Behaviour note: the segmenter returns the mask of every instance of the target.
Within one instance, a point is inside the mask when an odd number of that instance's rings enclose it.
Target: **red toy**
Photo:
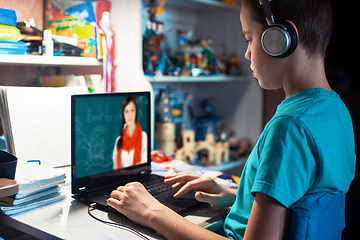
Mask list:
[[[171,161],[174,159],[173,155],[169,154],[168,154],[165,152],[160,150],[156,150],[152,152],[151,153],[151,160],[157,163],[161,163]]]

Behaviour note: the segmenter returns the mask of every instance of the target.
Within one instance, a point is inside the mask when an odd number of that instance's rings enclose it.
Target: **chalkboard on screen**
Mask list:
[[[139,92],[137,93],[120,93],[98,94],[93,94],[73,96],[72,103],[72,148],[72,161],[76,161],[75,166],[75,172],[76,178],[79,178],[110,171],[113,169],[113,155],[116,139],[119,137],[123,119],[122,109],[124,100],[129,94],[135,97],[138,110],[137,122],[141,125],[143,131],[149,136],[150,120],[150,92]]]

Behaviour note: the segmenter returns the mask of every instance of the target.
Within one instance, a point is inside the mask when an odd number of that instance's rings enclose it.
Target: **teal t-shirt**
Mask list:
[[[261,192],[272,197],[286,207],[289,208],[306,194],[316,192],[344,193],[348,191],[350,184],[354,177],[356,160],[353,127],[350,114],[337,93],[320,88],[304,90],[286,99],[279,105],[275,114],[265,127],[247,161],[243,170],[235,202],[224,222],[224,229],[229,238],[242,240],[250,214],[256,192]]]

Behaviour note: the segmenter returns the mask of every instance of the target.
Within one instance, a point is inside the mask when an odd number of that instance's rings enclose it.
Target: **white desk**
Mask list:
[[[88,215],[88,206],[76,200],[71,197],[71,187],[68,180],[62,188],[62,192],[66,194],[66,199],[16,216],[10,217],[0,213],[0,222],[40,239],[122,239],[142,239],[134,234],[122,229],[117,226],[113,226],[97,221]],[[197,224],[205,227],[209,227],[215,230],[219,226],[212,219],[217,219],[220,215],[224,216],[226,210],[217,208],[208,208],[197,209],[188,213],[185,217]],[[163,239],[161,236],[151,229],[143,227],[134,223],[125,217],[115,213],[108,213],[98,210],[92,210],[93,215],[103,220],[121,223],[134,228],[150,239]]]

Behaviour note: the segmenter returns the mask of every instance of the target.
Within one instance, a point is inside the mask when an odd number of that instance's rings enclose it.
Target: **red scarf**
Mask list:
[[[118,169],[120,169],[122,165],[120,164],[122,163],[121,156],[121,151],[123,150],[129,153],[130,151],[134,149],[133,165],[135,165],[141,162],[142,141],[142,129],[140,124],[136,122],[136,128],[132,136],[130,137],[128,136],[127,131],[127,126],[125,127],[124,132],[122,138],[123,138],[122,145],[118,150],[117,153],[117,163]]]

